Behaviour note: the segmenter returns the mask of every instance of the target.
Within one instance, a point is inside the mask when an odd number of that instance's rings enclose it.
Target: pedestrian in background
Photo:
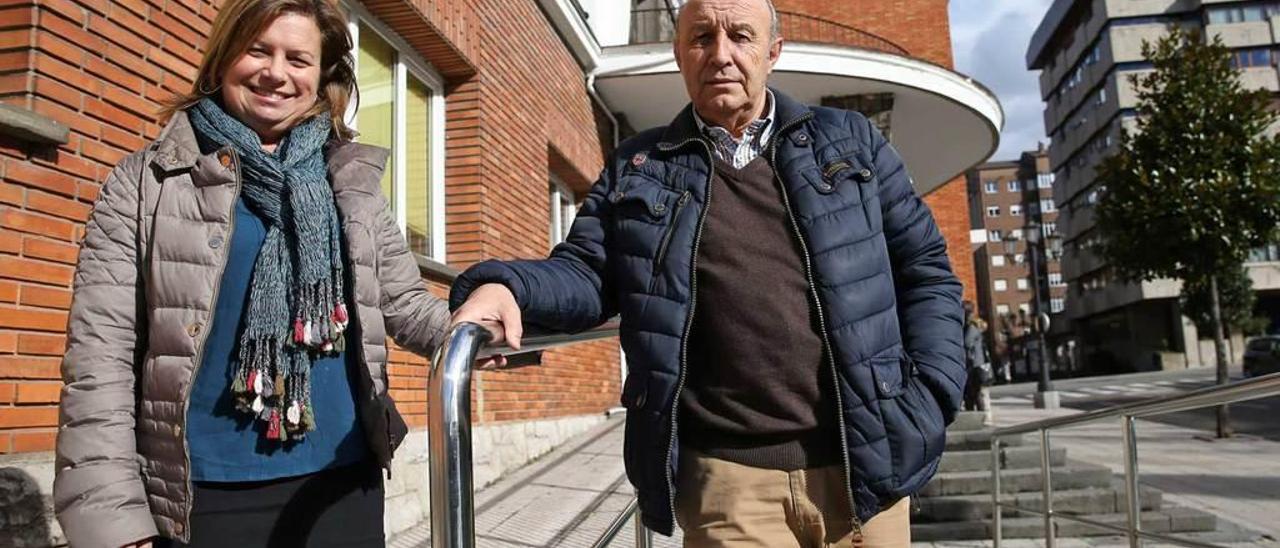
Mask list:
[[[428,355],[442,340],[449,320],[446,304],[428,293],[379,187],[388,151],[355,143],[342,120],[355,89],[348,23],[335,0],[227,0],[219,9],[192,92],[174,99],[162,115],[168,122],[156,141],[119,163],[105,182],[86,227],[70,312],[56,453],[55,510],[70,544],[79,548],[135,546],[261,547],[270,546],[383,547],[383,474],[407,430],[386,390],[386,335],[412,351]]]
[[[973,302],[964,301],[965,326],[964,337],[966,369],[968,373],[965,391],[965,409],[969,411],[981,411],[987,414],[986,422],[991,423],[989,386],[995,381],[984,335],[987,325],[975,312]]]

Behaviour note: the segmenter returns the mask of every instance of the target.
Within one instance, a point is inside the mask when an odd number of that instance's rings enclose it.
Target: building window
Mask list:
[[[1261,67],[1268,67],[1272,65],[1272,51],[1268,48],[1248,48],[1235,51],[1232,55],[1232,65],[1236,68]]]
[[[985,193],[990,194],[995,194],[998,190],[998,183],[994,181],[988,181],[984,183],[984,189]]]
[[[1061,298],[1054,298],[1050,300],[1050,309],[1051,313],[1060,313],[1064,311],[1065,307],[1065,299]]]
[[[1037,185],[1039,189],[1052,189],[1055,176],[1053,173],[1041,173],[1037,175]]]
[[[993,229],[988,231],[988,235],[989,241],[997,242],[1002,240],[1002,232],[999,230]]]
[[[1002,292],[1007,291],[1008,287],[1007,280],[1003,279],[996,279],[993,284],[994,290],[998,292]]]
[[[1019,313],[1024,316],[1029,316],[1031,313],[1030,304],[1026,303],[1018,304]]]
[[[1007,190],[1010,192],[1021,192],[1021,182],[1017,180],[1011,180],[1007,182]]]
[[[1016,280],[1017,289],[1021,291],[1025,291],[1029,289],[1029,283],[1027,278],[1020,278]]]
[[[1046,238],[1053,236],[1057,234],[1056,222],[1046,222],[1042,227],[1042,235]]]
[[[996,308],[997,314],[1000,316],[1007,316],[1010,311],[1008,304],[999,304]]]
[[[1049,213],[1056,212],[1056,205],[1052,199],[1046,199],[1040,201],[1040,210],[1045,213]]]
[[[576,204],[573,193],[556,177],[552,175],[549,187],[550,239],[551,248],[564,241],[568,234],[576,213]]]
[[[986,212],[988,217],[1000,217],[1000,206],[988,206]]]
[[[1020,265],[1025,263],[1025,254],[1018,253],[1013,255],[1013,263]]]
[[[1018,204],[1014,204],[1009,207],[1009,214],[1016,217],[1022,215],[1022,207]]]
[[[353,54],[360,93],[359,102],[353,101],[346,118],[358,134],[357,141],[391,149],[381,185],[397,224],[405,235],[410,251],[440,262],[445,261],[443,168],[444,119],[443,80],[410,46],[358,6],[349,4],[350,28],[356,48]]]
[[[1063,281],[1063,275],[1059,272],[1053,272],[1048,274],[1048,282],[1051,287],[1060,287],[1066,285]]]
[[[1013,229],[1010,233],[1010,240],[1019,240],[1023,239],[1023,229]]]
[[[1005,266],[1006,263],[1004,255],[992,255],[991,260],[992,266],[999,267]]]

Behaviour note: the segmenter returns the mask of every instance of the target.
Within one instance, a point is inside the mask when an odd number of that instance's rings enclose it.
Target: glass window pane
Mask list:
[[[359,134],[358,140],[363,143],[393,149],[395,131],[395,72],[396,52],[393,47],[375,33],[371,28],[361,25],[359,32],[358,74],[359,108],[356,118],[356,123]],[[397,206],[393,186],[395,167],[393,153],[388,162],[382,180],[382,189],[393,209]]]
[[[410,250],[426,256],[432,256],[431,241],[432,212],[431,193],[431,165],[430,160],[431,138],[431,90],[422,82],[412,77],[408,77],[406,93],[406,182],[406,233]]]

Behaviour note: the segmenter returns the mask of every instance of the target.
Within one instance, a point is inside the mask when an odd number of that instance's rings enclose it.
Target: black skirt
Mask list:
[[[194,505],[191,515],[191,542],[186,544],[163,539],[156,543],[157,548],[172,547],[219,548],[231,546],[238,548],[346,547],[385,548],[383,527],[384,491],[380,467],[370,462],[320,471],[306,476],[269,481],[225,483],[201,482],[194,483]]]

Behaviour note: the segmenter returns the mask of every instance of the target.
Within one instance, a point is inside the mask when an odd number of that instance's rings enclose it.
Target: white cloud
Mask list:
[[[1032,34],[1053,0],[952,0],[949,6],[953,47],[957,70],[974,78],[992,90],[998,97],[1004,109],[1006,118],[999,148],[992,160],[1016,159],[1022,151],[1035,149],[1038,141],[1047,141],[1043,123],[1044,105],[1040,98],[1038,73],[1026,69],[1025,56]]]

